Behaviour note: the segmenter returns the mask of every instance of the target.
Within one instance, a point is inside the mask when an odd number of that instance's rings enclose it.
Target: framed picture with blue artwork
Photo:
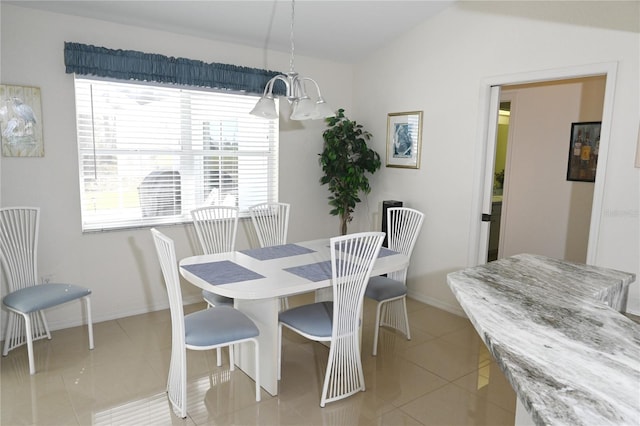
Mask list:
[[[2,157],[44,157],[44,152],[40,89],[36,87],[8,85],[0,84],[0,138]]]
[[[422,111],[413,111],[409,112],[389,113],[387,120],[387,130],[386,167],[410,168],[418,169],[420,164],[421,145]]]

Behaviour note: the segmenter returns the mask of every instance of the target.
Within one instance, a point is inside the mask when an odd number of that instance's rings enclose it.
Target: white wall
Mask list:
[[[483,118],[479,98],[484,80],[500,76],[610,62],[618,63],[609,153],[604,186],[604,213],[599,217],[600,233],[597,243],[596,264],[640,274],[640,223],[639,216],[640,170],[633,166],[636,147],[639,110],[638,87],[640,40],[637,29],[632,32],[562,23],[580,20],[613,24],[618,17],[638,16],[638,2],[618,3],[609,9],[585,2],[565,2],[562,9],[566,14],[549,21],[535,18],[549,13],[534,13],[550,9],[548,4],[509,2],[509,14],[501,12],[504,2],[461,2],[444,11],[357,65],[354,83],[354,105],[359,119],[374,135],[374,148],[384,153],[387,114],[392,112],[424,110],[422,163],[419,171],[385,168],[374,177],[369,202],[372,210],[376,210],[383,199],[397,199],[426,213],[425,225],[415,249],[408,281],[411,296],[459,313],[460,308],[446,283],[446,273],[475,264],[475,259],[468,259],[471,222],[480,219],[471,217],[471,198],[477,185],[474,168],[482,158],[477,158]],[[628,311],[640,313],[640,293],[637,281],[631,288]]]
[[[45,156],[41,158],[1,158],[1,202],[2,207],[24,205],[41,207],[39,275],[51,275],[54,281],[66,281],[89,286],[93,291],[93,313],[96,322],[167,307],[166,293],[148,229],[81,234],[73,81],[73,76],[64,72],[63,49],[65,40],[118,49],[128,49],[200,60],[288,71],[289,54],[269,52],[267,64],[263,63],[264,54],[262,50],[81,18],[44,12],[8,5],[3,2],[1,6],[1,60],[0,77],[3,84],[36,86],[41,88],[44,129]],[[293,241],[338,235],[339,221],[328,213],[327,190],[319,184],[321,172],[317,155],[322,149],[322,132],[326,126],[322,121],[300,123],[281,118],[280,199],[292,204],[289,237]],[[325,98],[336,108],[343,107],[350,111],[352,105],[350,78],[353,67],[342,64],[322,62],[296,55],[297,70],[304,75],[311,75],[322,87]],[[175,240],[178,259],[198,252],[191,225],[162,228]],[[53,329],[78,323],[79,303],[52,310],[47,316]],[[196,287],[184,285],[185,298],[200,299]],[[248,247],[243,230],[247,223],[241,223],[238,248]],[[2,294],[7,291],[3,283]]]

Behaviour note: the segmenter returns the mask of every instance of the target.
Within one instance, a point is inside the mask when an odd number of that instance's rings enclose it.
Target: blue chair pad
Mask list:
[[[254,322],[243,313],[229,306],[219,306],[189,314],[184,317],[185,323],[185,341],[187,345],[204,347],[218,345],[244,339],[255,337],[259,335],[259,331]]]
[[[284,311],[279,314],[279,321],[307,334],[320,337],[331,337],[332,333],[333,307],[333,301],[325,301],[301,306]]]
[[[402,282],[381,276],[370,277],[365,293],[365,297],[373,299],[379,302],[408,294],[407,293],[407,288]]]
[[[232,307],[234,302],[232,298],[225,297],[203,289],[202,294],[203,298],[213,306],[217,306],[226,305]]]
[[[8,294],[3,299],[3,304],[14,310],[24,313],[29,313],[45,309],[87,296],[91,294],[90,289],[70,284],[54,283],[47,283],[33,286],[21,289]]]

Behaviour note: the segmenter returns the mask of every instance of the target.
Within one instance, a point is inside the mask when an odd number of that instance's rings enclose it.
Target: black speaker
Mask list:
[[[383,209],[382,216],[382,224],[381,228],[382,232],[387,233],[387,212],[388,208],[393,207],[403,207],[403,201],[389,200],[385,200],[382,205]],[[386,234],[383,243],[383,247],[388,247],[387,244],[388,242]]]

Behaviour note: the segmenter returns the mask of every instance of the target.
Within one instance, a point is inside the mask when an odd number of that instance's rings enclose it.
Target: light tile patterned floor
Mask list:
[[[215,351],[204,352],[188,351],[188,418],[184,420],[174,416],[166,397],[165,390],[170,351],[170,316],[168,310],[94,324],[96,349],[88,351],[86,327],[77,327],[53,332],[53,340],[35,342],[37,375],[29,376],[26,348],[16,349],[0,360],[1,425],[356,425],[514,425],[515,394],[472,327],[468,320],[410,299],[408,303],[412,335],[411,342],[389,330],[382,330],[377,358],[371,356],[371,350],[375,305],[368,300],[365,304],[365,317],[363,333],[363,363],[367,388],[365,392],[320,408],[320,393],[328,351],[327,347],[286,332],[283,353],[283,374],[277,398],[263,392],[261,402],[255,403],[252,380],[238,370],[230,372],[226,357],[222,367],[216,367]],[[306,295],[289,299],[292,305],[308,302]],[[187,312],[204,308],[204,303],[186,307]]]

